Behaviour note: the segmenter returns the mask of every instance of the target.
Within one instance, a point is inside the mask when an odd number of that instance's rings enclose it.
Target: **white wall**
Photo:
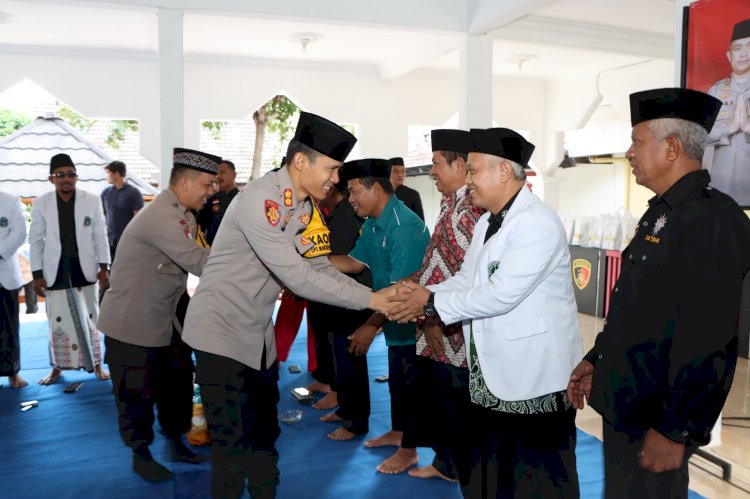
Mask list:
[[[558,212],[561,216],[590,215],[598,215],[614,212],[621,208],[626,207],[626,201],[629,178],[627,170],[620,164],[581,164],[572,168],[560,169],[556,176],[559,180],[559,186],[560,190]]]

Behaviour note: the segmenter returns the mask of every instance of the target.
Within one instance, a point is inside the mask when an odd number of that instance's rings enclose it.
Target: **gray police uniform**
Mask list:
[[[210,250],[198,246],[196,239],[197,224],[192,213],[180,204],[171,189],[163,191],[128,224],[118,244],[118,255],[111,272],[110,287],[103,296],[98,326],[105,334],[106,360],[110,368],[116,400],[119,411],[120,434],[127,446],[136,449],[153,441],[153,405],[157,405],[160,424],[168,436],[176,438],[190,428],[192,396],[192,362],[182,354],[180,359],[179,334],[174,334],[181,329],[175,317],[179,301],[186,289],[188,272],[200,276]]]
[[[709,135],[703,161],[704,168],[710,172],[712,186],[731,196],[741,206],[750,206],[750,171],[746,168],[750,161],[750,136],[741,130],[730,135],[729,130],[734,118],[735,110],[741,100],[745,100],[746,109],[750,111],[750,80],[743,82],[737,81],[733,76],[719,81],[710,88],[708,93],[722,101],[722,106],[715,123]]]
[[[311,201],[297,199],[287,168],[283,167],[251,183],[237,195],[225,214],[213,244],[211,254],[196,292],[188,308],[182,338],[197,351],[197,377],[212,435],[212,495],[241,496],[245,478],[249,478],[252,497],[271,493],[278,481],[276,440],[280,432],[276,412],[278,398],[276,350],[272,317],[276,301],[283,285],[299,296],[352,309],[367,309],[372,291],[335,270],[325,256],[309,259],[300,256],[315,245],[301,234],[311,220]]]

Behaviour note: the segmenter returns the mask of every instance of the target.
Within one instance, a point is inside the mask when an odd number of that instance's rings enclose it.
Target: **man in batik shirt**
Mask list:
[[[436,455],[431,464],[409,470],[411,476],[423,478],[437,477],[453,481],[457,479],[456,456],[464,446],[467,407],[470,407],[469,378],[463,333],[460,323],[447,326],[437,319],[431,318],[417,324],[417,367],[420,399],[419,407],[425,412],[417,414],[420,442],[433,447]],[[449,278],[459,271],[464,255],[470,244],[475,224],[484,210],[473,207],[466,187],[468,138],[469,133],[464,130],[432,130],[433,167],[430,172],[437,189],[442,195],[440,214],[428,246],[421,270],[416,274],[421,285],[436,284]]]

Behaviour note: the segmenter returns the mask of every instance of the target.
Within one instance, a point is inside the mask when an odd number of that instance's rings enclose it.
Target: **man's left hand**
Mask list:
[[[427,303],[430,293],[428,289],[412,281],[402,281],[397,295],[390,297],[388,300],[392,305],[388,314],[388,319],[401,323],[405,323],[415,318],[424,316],[424,305]]]
[[[678,469],[682,464],[685,451],[685,445],[672,441],[657,431],[650,427],[646,432],[641,451],[638,452],[639,464],[643,469],[656,473]]]
[[[98,280],[100,288],[101,289],[107,289],[109,286],[109,274],[107,270],[105,269],[100,269],[97,275]]]

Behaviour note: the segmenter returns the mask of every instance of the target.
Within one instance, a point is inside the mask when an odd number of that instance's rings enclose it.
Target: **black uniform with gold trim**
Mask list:
[[[656,196],[649,201],[649,208],[639,222],[635,236],[622,255],[622,272],[614,288],[609,311],[603,332],[599,334],[594,347],[585,357],[596,367],[589,404],[616,430],[629,434],[642,434],[650,427],[674,441],[691,445],[705,445],[729,391],[737,358],[737,322],[743,278],[750,267],[750,221],[730,197],[708,186],[711,177],[705,170],[688,173],[661,196]]]

